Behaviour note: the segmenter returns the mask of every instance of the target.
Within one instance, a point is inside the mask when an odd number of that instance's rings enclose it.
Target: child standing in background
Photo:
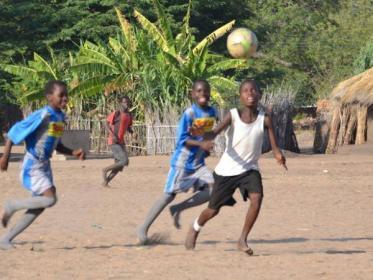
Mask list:
[[[108,186],[109,182],[120,172],[122,171],[125,166],[128,166],[129,162],[128,156],[125,145],[124,137],[126,132],[133,134],[132,126],[133,120],[129,110],[131,106],[131,101],[128,96],[124,96],[120,98],[120,103],[119,110],[111,113],[107,118],[105,123],[105,127],[108,133],[108,144],[112,151],[115,161],[115,163],[103,169],[103,186]]]

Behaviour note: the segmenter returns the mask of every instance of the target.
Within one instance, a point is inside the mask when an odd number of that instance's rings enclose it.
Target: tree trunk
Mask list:
[[[337,141],[340,124],[340,114],[341,108],[339,105],[334,109],[333,113],[332,122],[331,122],[329,138],[328,145],[326,151],[326,153],[330,154],[331,153],[335,153],[337,149]]]
[[[357,126],[356,139],[355,144],[364,144],[366,141],[366,131],[367,125],[366,127],[367,119],[367,106],[364,106],[362,105],[358,107],[357,114]]]
[[[349,121],[348,121],[346,133],[344,139],[344,144],[353,144],[356,136],[355,135],[356,128],[357,124],[357,105],[352,105],[351,108]]]

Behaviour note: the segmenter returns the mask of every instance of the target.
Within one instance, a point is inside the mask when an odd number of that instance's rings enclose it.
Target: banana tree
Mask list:
[[[184,94],[189,90],[193,80],[204,78],[208,80],[212,87],[213,98],[219,103],[223,103],[226,95],[221,92],[232,93],[237,90],[237,83],[231,79],[221,76],[225,71],[234,69],[247,68],[247,61],[243,59],[230,59],[220,55],[214,54],[209,51],[209,46],[224,35],[231,30],[235,22],[234,20],[222,26],[197,43],[195,42],[195,38],[191,32],[189,23],[191,14],[192,0],[189,1],[187,11],[180,32],[174,37],[171,31],[170,21],[165,12],[164,8],[158,0],[153,0],[158,20],[157,24],[151,22],[137,10],[134,11],[134,16],[142,28],[155,43],[162,52],[162,58],[166,64],[172,67],[174,75],[184,80],[185,87]]]
[[[21,106],[24,106],[32,104],[38,105],[44,103],[45,101],[43,90],[45,83],[49,80],[64,80],[70,81],[72,77],[68,77],[68,74],[66,70],[66,64],[73,63],[72,60],[68,61],[62,57],[57,57],[52,49],[48,47],[49,53],[49,58],[44,58],[35,52],[32,60],[28,61],[25,65],[11,64],[0,64],[0,68],[16,77],[12,84],[13,92]]]
[[[73,95],[78,95],[84,98],[96,96],[100,94],[104,94],[108,96],[113,93],[126,94],[131,96],[136,106],[142,106],[144,102],[144,96],[138,94],[138,86],[140,83],[142,70],[150,58],[156,56],[154,49],[154,43],[150,42],[143,32],[136,32],[133,27],[122,15],[118,9],[116,10],[121,29],[121,33],[114,38],[110,36],[107,43],[93,43],[88,41],[81,45],[77,55],[76,64],[71,68],[72,72],[79,76],[79,81],[70,93]]]

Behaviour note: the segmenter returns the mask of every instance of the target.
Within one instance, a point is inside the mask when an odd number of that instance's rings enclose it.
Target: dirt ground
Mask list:
[[[182,230],[176,230],[173,226],[168,210],[163,213],[150,230],[150,235],[155,234],[162,243],[144,247],[136,246],[136,228],[141,222],[152,203],[162,192],[168,169],[169,156],[145,157],[130,158],[130,167],[117,177],[110,188],[101,187],[101,169],[112,160],[62,161],[53,162],[54,174],[59,196],[59,200],[56,206],[48,210],[23,234],[16,239],[16,250],[0,251],[0,279],[232,279],[373,279],[373,146],[368,146],[358,152],[347,148],[337,155],[288,155],[289,172],[285,172],[268,156],[261,158],[261,164],[265,194],[263,206],[258,220],[250,236],[250,243],[256,254],[252,258],[234,250],[248,205],[241,200],[237,193],[238,204],[232,208],[223,208],[220,215],[204,227],[195,251],[185,251],[183,244],[188,226],[204,207],[199,207],[185,212],[182,216]],[[0,204],[11,198],[21,198],[28,195],[18,182],[19,163],[12,162],[8,173],[0,173]],[[212,168],[217,164],[217,158],[208,158],[208,166]],[[191,193],[179,195],[177,201],[184,199]],[[19,219],[19,212],[12,220],[12,224]]]

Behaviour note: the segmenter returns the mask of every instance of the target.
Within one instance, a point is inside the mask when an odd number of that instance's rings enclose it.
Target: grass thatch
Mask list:
[[[337,85],[333,91],[331,95],[332,100],[338,103],[341,103],[341,105],[345,105],[354,103],[358,103],[362,105],[368,106],[373,104],[373,68],[371,68],[366,71],[349,79],[342,82]]]

